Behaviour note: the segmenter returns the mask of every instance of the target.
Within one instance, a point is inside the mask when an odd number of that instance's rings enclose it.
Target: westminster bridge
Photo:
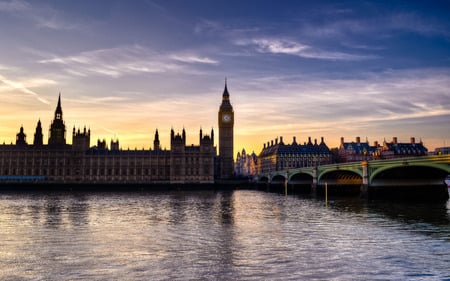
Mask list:
[[[332,164],[310,167],[285,169],[257,175],[255,179],[259,186],[274,190],[283,189],[287,192],[312,192],[316,194],[322,194],[326,191],[336,194],[360,193],[363,197],[391,196],[405,198],[438,198],[447,200],[449,196],[444,180],[450,173],[450,155],[441,155],[425,156],[410,158],[403,158]]]

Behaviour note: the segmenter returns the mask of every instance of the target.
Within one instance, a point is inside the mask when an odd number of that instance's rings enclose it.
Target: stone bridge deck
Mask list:
[[[401,158],[386,160],[379,160],[334,164],[325,165],[314,167],[307,167],[284,170],[274,171],[270,173],[260,174],[255,177],[255,181],[260,184],[271,186],[283,185],[292,190],[304,187],[309,187],[313,190],[320,190],[326,185],[337,190],[357,186],[362,195],[367,195],[371,193],[382,193],[389,189],[393,193],[401,191],[408,193],[408,191],[398,189],[402,187],[408,188],[410,192],[415,192],[420,196],[430,194],[436,192],[438,196],[448,198],[447,188],[444,182],[445,177],[450,174],[450,155],[437,155],[435,156],[426,156],[410,158]]]

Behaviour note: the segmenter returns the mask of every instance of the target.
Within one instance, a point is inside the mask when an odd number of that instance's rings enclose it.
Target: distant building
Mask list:
[[[379,147],[380,147],[376,141],[372,147],[369,143],[366,139],[366,142],[361,142],[360,137],[356,137],[356,140],[353,142],[345,142],[342,136],[340,144],[338,151],[338,156],[339,162],[350,162],[359,161],[370,160],[374,159],[374,155]]]
[[[297,143],[294,136],[293,141],[290,145],[283,142],[283,137],[280,137],[280,140],[276,139],[264,145],[263,149],[258,157],[258,173],[269,173],[275,171],[295,168],[308,167],[329,164],[332,162],[332,156],[328,146],[325,144],[323,136],[319,145],[315,139],[313,144],[310,137],[308,138],[308,142],[302,145]]]
[[[433,153],[435,155],[437,155],[450,154],[450,147],[438,147],[437,149],[436,147]]]
[[[48,144],[43,144],[43,136],[40,119],[37,124],[33,144],[29,145],[26,139],[26,135],[22,126],[16,137],[16,144],[6,145],[0,145],[0,181],[40,181],[60,183],[213,183],[216,152],[214,144],[214,133],[211,129],[211,135],[204,135],[200,129],[199,145],[186,145],[186,133],[184,128],[181,135],[171,130],[171,145],[170,150],[161,150],[158,130],[156,130],[153,143],[153,150],[128,150],[119,149],[119,140],[112,141],[109,150],[105,140],[97,142],[97,146],[90,147],[90,129],[77,130],[73,127],[72,138],[72,144],[66,144],[66,132],[61,103],[61,96],[59,96],[54,118],[50,127]]]
[[[398,143],[397,137],[393,137],[392,141],[388,143],[385,139],[382,147],[377,150],[376,155],[376,159],[388,159],[409,157],[424,156],[428,155],[428,149],[423,145],[422,141],[416,142],[414,137],[411,137],[409,143]]]
[[[422,142],[416,143],[414,137],[411,138],[409,143],[400,143],[397,141],[397,137],[394,137],[390,143],[384,140],[383,145],[379,145],[378,141],[375,141],[373,146],[370,145],[368,141],[364,142],[361,142],[359,137],[356,137],[356,142],[344,142],[344,138],[342,136],[338,152],[339,158],[339,162],[349,162],[380,159],[388,159],[408,157],[423,156],[427,155],[428,151]]]
[[[249,177],[253,176],[257,174],[257,156],[254,152],[251,154],[247,154],[244,148],[241,153],[239,152],[238,151],[235,163],[235,173],[236,177]]]

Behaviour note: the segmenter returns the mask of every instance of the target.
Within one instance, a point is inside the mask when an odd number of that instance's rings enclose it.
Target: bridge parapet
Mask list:
[[[427,156],[381,160],[375,160],[359,162],[343,163],[323,165],[315,167],[306,167],[282,170],[258,175],[258,181],[262,180],[270,184],[274,178],[277,181],[285,180],[289,184],[305,184],[310,182],[313,188],[324,185],[327,182],[339,186],[354,185],[361,184],[361,192],[366,193],[374,186],[379,187],[383,185],[406,185],[410,183],[417,185],[436,185],[443,182],[446,175],[450,174],[450,155],[434,155],[432,156]],[[422,170],[424,175],[420,178]]]

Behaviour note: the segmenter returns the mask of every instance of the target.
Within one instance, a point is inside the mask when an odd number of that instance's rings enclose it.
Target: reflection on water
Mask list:
[[[438,280],[450,278],[448,267],[450,260],[450,204],[407,204],[368,202],[358,199],[332,199],[326,209],[323,201],[293,196],[283,196],[263,192],[238,190],[233,192],[211,192],[113,193],[0,194],[0,280],[246,280],[322,280],[327,279],[352,280]]]

